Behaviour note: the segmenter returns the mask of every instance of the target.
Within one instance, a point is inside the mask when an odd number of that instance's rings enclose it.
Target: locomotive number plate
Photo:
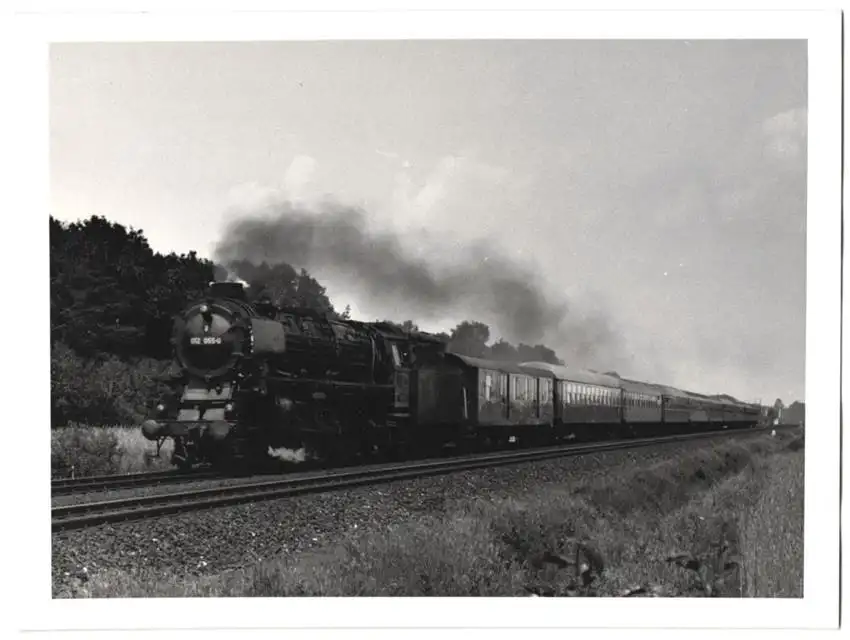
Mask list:
[[[202,337],[190,337],[190,345],[218,345],[222,343],[222,337],[207,336]]]

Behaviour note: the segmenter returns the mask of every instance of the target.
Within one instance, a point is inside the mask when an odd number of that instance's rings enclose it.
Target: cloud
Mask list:
[[[280,189],[262,185],[255,181],[237,184],[230,188],[227,195],[227,207],[248,210],[261,209],[280,198]]]
[[[252,181],[238,184],[230,188],[227,195],[226,209],[231,213],[239,214],[249,211],[263,210],[277,202],[284,201],[298,202],[313,204],[317,198],[315,186],[315,176],[318,163],[315,158],[307,155],[299,155],[294,158],[284,173],[281,186],[271,186]]]
[[[299,200],[305,198],[308,194],[305,189],[312,182],[316,172],[317,162],[313,157],[305,155],[299,155],[294,158],[284,174],[283,185],[286,195],[293,200]]]
[[[764,147],[767,154],[778,160],[796,160],[805,154],[807,135],[807,109],[803,107],[797,107],[777,114],[767,119],[762,123],[761,130],[764,137]]]
[[[470,155],[456,154],[446,154],[437,160],[430,172],[419,180],[415,179],[415,168],[407,164],[395,176],[395,189],[392,199],[394,217],[405,221],[412,226],[438,226],[458,232],[467,220],[478,219],[475,213],[484,209],[490,213],[484,218],[490,218],[493,212],[503,210],[504,192],[519,186],[519,180],[509,181],[509,169],[479,161]]]

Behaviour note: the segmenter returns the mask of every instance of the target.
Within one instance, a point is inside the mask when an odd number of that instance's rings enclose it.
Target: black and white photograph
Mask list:
[[[342,28],[320,16],[270,12],[257,30],[221,37],[230,18],[181,38],[179,20],[156,36],[151,24],[73,30],[43,43],[44,78],[45,212],[32,206],[39,250],[49,247],[49,313],[43,291],[38,303],[49,338],[50,405],[28,427],[50,436],[49,602],[68,614],[82,600],[118,606],[217,607],[285,603],[284,628],[325,608],[346,607],[333,624],[359,626],[347,617],[360,606],[471,603],[467,612],[538,606],[550,612],[550,626],[571,625],[553,613],[553,602],[595,616],[581,624],[606,626],[623,605],[622,625],[665,626],[658,602],[703,611],[680,626],[729,626],[699,603],[748,600],[760,614],[753,626],[830,626],[838,623],[838,347],[840,282],[840,59],[826,77],[815,72],[840,33],[841,13],[740,17],[671,15],[663,38],[650,20],[613,12],[597,21],[564,12],[546,18],[501,16],[517,33],[481,35],[491,14],[480,12],[469,31],[433,29],[452,13],[419,16],[394,14],[382,26],[367,12]],[[44,497],[38,511],[39,555],[47,554]],[[115,620],[105,628],[147,629],[142,620]],[[419,615],[382,624],[428,626]],[[534,614],[516,614],[513,625],[534,624]],[[46,437],[27,458],[43,459]],[[497,613],[477,623],[508,624]],[[200,616],[176,623],[201,628]],[[820,42],[808,24],[826,27]]]

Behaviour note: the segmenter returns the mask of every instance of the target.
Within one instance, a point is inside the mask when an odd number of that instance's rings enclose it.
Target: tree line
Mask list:
[[[267,296],[278,305],[310,308],[345,319],[351,310],[336,311],[323,286],[304,269],[298,269],[282,261],[271,265],[240,261],[223,267],[192,252],[185,254],[162,254],[152,249],[142,230],[131,229],[100,216],[67,224],[49,216],[50,268],[51,402],[54,424],[76,423],[111,424],[141,420],[161,390],[159,379],[169,368],[172,357],[170,339],[173,319],[190,300],[202,298],[210,281],[226,278],[229,272],[248,282],[248,298]],[[514,345],[502,339],[491,343],[490,326],[473,320],[460,322],[451,332],[438,334],[453,352],[469,356],[511,361],[540,361],[562,364],[554,350],[544,345]],[[414,320],[393,323],[408,331],[419,331]]]

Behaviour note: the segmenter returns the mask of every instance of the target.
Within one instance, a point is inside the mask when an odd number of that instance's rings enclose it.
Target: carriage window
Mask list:
[[[484,398],[487,402],[491,399],[492,387],[492,377],[489,373],[485,374],[484,381]]]

